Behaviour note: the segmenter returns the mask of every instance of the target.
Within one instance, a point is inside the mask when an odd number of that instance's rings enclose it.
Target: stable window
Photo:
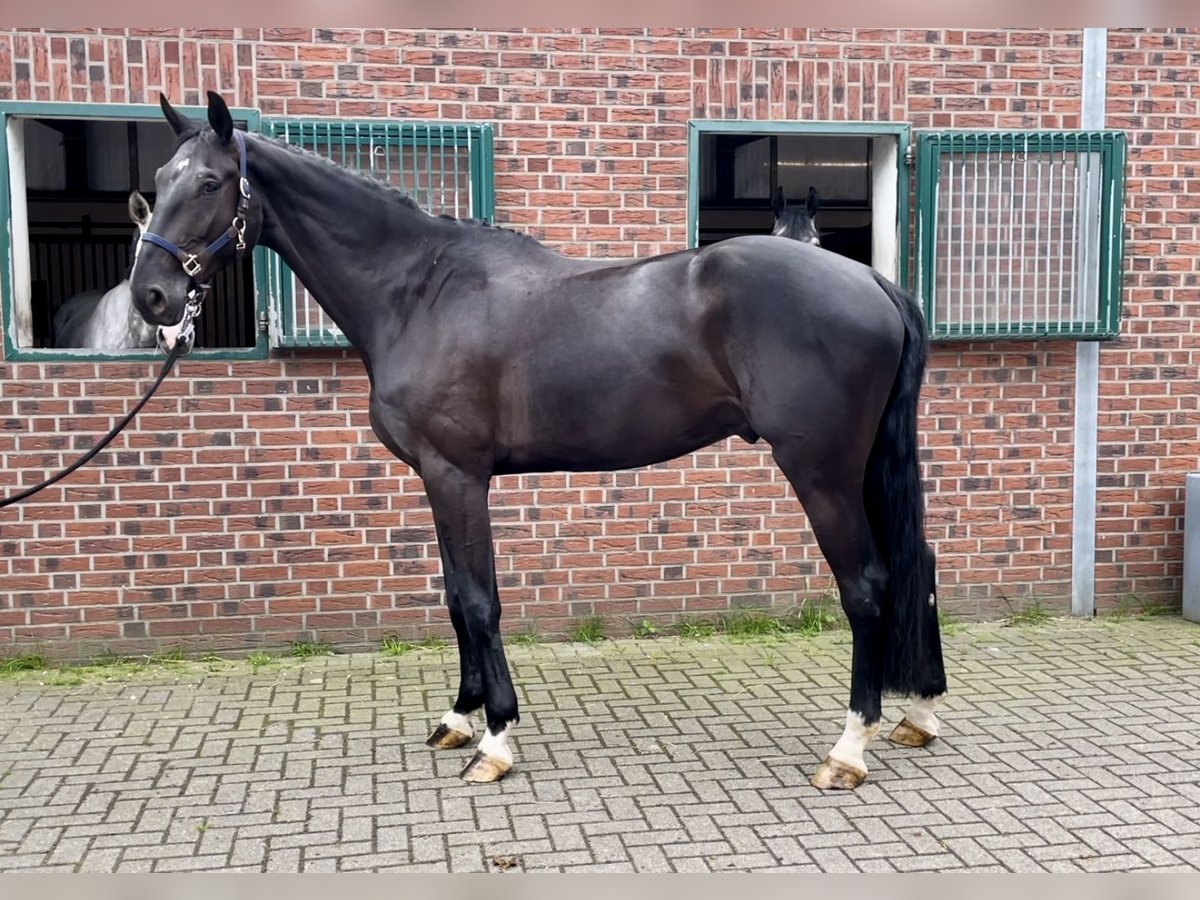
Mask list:
[[[409,194],[430,214],[491,221],[494,216],[492,133],[490,125],[410,122],[270,119],[264,121],[264,131]],[[287,347],[349,347],[348,341],[282,261],[272,255],[269,279],[272,295],[277,298],[272,331],[275,345]]]
[[[1125,140],[1120,132],[920,132],[912,148],[907,127],[873,123],[749,123],[741,121],[693,121],[690,126],[689,234],[691,246],[703,246],[738,234],[769,234],[774,221],[770,196],[779,186],[790,203],[803,203],[811,186],[822,199],[815,221],[823,247],[874,267],[887,277],[907,287],[909,268],[916,268],[916,286],[932,339],[957,340],[1036,337],[1090,339],[1116,337],[1120,329]],[[908,230],[910,192],[917,196],[917,236],[910,250]]]
[[[934,338],[1064,337],[1081,339],[1115,337],[1120,330],[1125,137],[1116,132],[938,132],[918,135],[919,253],[918,286]]]
[[[790,123],[717,120],[690,122],[689,147],[692,176],[689,183],[689,231],[691,246],[703,246],[740,234],[769,234],[775,221],[770,200],[778,186],[789,203],[803,205],[812,187],[821,201],[815,221],[823,247],[872,266],[889,278],[903,282],[907,277],[907,254],[900,252],[908,217],[907,173],[903,165],[903,150],[908,144],[909,126],[890,123]]]
[[[131,192],[138,191],[154,207],[154,173],[175,151],[175,138],[157,106],[12,102],[0,104],[3,138],[0,142],[0,204],[9,224],[0,237],[0,289],[3,293],[4,336],[7,359],[59,357],[151,357],[154,348],[115,346],[123,342],[109,338],[101,346],[63,347],[67,315],[82,317],[136,314],[119,292],[129,273],[138,231],[128,212]],[[268,348],[258,329],[266,293],[256,290],[256,270],[262,267],[266,252],[259,252],[218,274],[197,325],[197,355],[262,356]],[[238,127],[258,128],[257,110],[233,110]],[[182,109],[188,116],[203,120],[204,109]]]

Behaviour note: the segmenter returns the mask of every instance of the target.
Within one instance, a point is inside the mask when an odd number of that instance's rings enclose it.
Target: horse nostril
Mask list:
[[[157,287],[151,287],[147,289],[147,305],[151,312],[159,316],[166,311],[167,305],[166,295],[162,289]]]

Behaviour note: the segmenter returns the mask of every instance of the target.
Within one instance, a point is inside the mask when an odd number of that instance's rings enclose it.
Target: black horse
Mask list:
[[[487,730],[461,776],[469,782],[495,781],[510,769],[509,728],[518,721],[517,701],[503,649],[488,498],[491,476],[504,473],[625,469],[666,461],[735,434],[750,442],[765,439],[801,502],[836,580],[853,635],[850,699],[845,732],[812,778],[818,788],[856,787],[866,775],[863,750],[879,729],[883,691],[916,697],[893,739],[920,746],[936,735],[935,703],[946,691],[934,593],[934,556],[924,537],[924,507],[918,466],[916,415],[927,347],[921,312],[913,300],[873,270],[805,243],[764,236],[738,237],[709,247],[632,261],[568,259],[511,230],[425,213],[408,196],[285,143],[236,131],[224,100],[210,92],[207,128],[181,117],[163,97],[161,106],[179,141],[175,155],[157,172],[154,230],[133,274],[132,290],[141,311],[172,338],[195,312],[192,292],[216,271],[259,242],[279,253],[361,354],[371,384],[370,421],[381,442],[422,477],[432,509],[461,663],[460,693],[427,743],[440,748],[460,747],[475,736],[471,716],[482,706]]]
[[[785,237],[804,242],[820,245],[820,236],[814,219],[820,207],[820,199],[815,187],[810,187],[804,207],[788,206],[782,187],[778,186],[772,198],[772,209],[775,216],[772,235]]]

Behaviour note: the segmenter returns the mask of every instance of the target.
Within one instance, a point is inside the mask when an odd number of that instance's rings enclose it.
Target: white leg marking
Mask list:
[[[481,739],[478,745],[478,752],[488,757],[502,761],[511,766],[513,762],[513,755],[507,744],[508,733],[513,723],[509,722],[498,734],[493,734],[489,728]]]
[[[907,720],[918,728],[933,736],[938,736],[938,720],[935,714],[936,707],[945,698],[944,694],[930,698],[916,697],[906,716]]]
[[[828,757],[863,772],[868,771],[863,755],[868,743],[880,731],[880,722],[867,726],[862,716],[853,710],[848,710],[845,729],[841,737],[830,752]]]
[[[452,709],[441,717],[440,723],[446,726],[453,731],[474,737],[474,726],[469,715],[459,714]]]

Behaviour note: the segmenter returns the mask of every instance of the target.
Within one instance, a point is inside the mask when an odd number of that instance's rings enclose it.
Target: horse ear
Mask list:
[[[815,217],[820,207],[820,199],[815,187],[810,186],[807,199],[806,207],[810,218]]]
[[[208,91],[208,119],[210,125],[222,144],[228,143],[232,138],[234,127],[233,119],[223,98],[218,94],[212,91]]]
[[[165,95],[160,92],[160,107],[167,121],[178,138],[182,138],[195,133],[198,129],[196,123],[178,113],[167,99]]]
[[[777,186],[772,198],[772,210],[777,218],[781,215],[786,207],[786,202],[782,186]]]
[[[135,190],[130,195],[128,203],[128,209],[132,221],[143,228],[147,227],[150,219],[151,213],[149,205],[144,196]]]

